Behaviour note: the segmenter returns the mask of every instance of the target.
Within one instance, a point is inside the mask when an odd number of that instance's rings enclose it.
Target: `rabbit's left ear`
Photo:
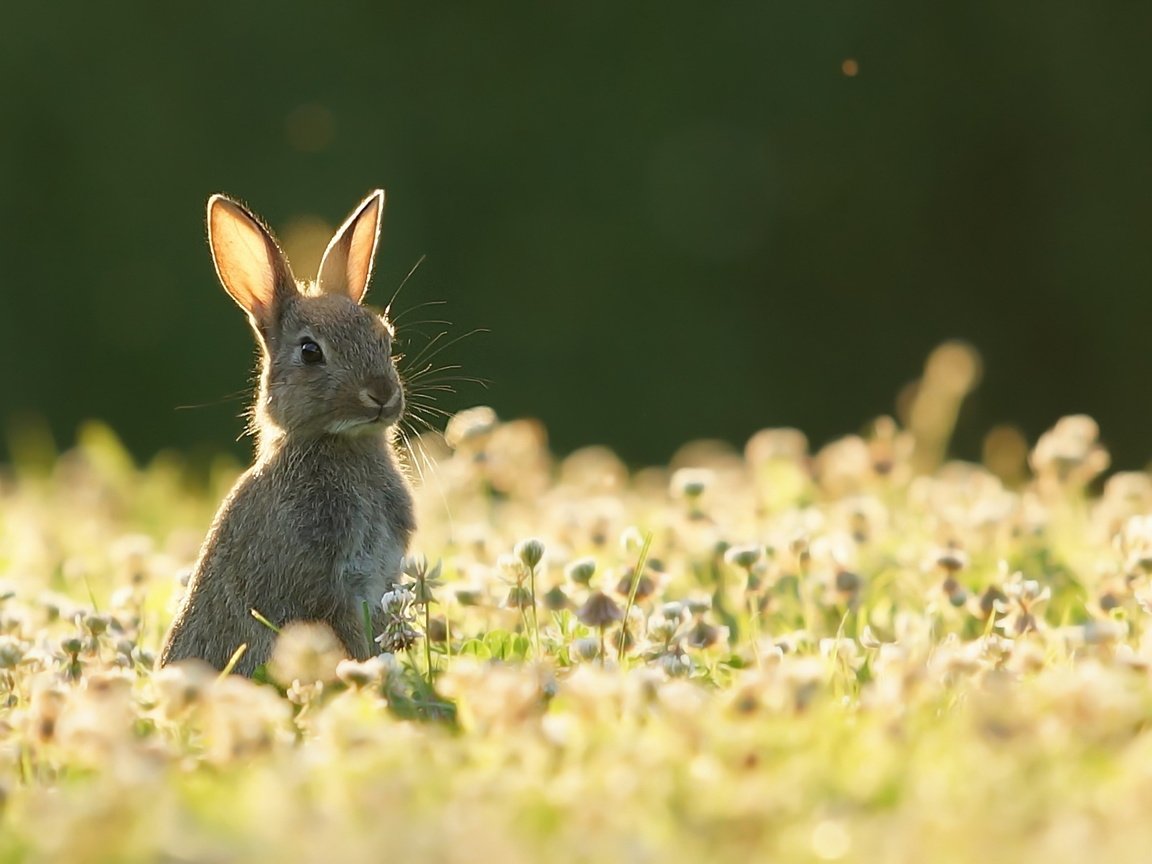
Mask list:
[[[372,193],[358,206],[337,231],[328,246],[321,261],[317,282],[320,291],[326,294],[344,293],[357,303],[362,302],[370,280],[380,232],[381,219],[385,196],[384,191],[378,189]]]

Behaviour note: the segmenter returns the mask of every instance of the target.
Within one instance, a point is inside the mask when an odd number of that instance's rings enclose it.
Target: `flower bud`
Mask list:
[[[530,538],[522,541],[515,546],[515,553],[527,568],[534,570],[538,566],[544,557],[545,549],[544,543],[537,538]]]
[[[596,570],[596,563],[594,559],[590,558],[583,558],[572,562],[565,568],[565,574],[568,579],[575,584],[587,586],[590,582]]]
[[[761,546],[753,544],[734,546],[728,548],[724,554],[725,560],[730,564],[746,570],[750,568],[760,560],[763,551]]]

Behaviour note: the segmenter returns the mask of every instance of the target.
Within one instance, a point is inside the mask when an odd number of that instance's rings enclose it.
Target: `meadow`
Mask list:
[[[412,445],[421,524],[403,584],[381,599],[392,614],[375,660],[345,661],[323,629],[289,626],[256,682],[194,666],[154,671],[154,656],[214,509],[242,466],[222,459],[203,482],[174,454],[135,464],[110,428],[89,423],[63,454],[31,432],[13,438],[14,461],[0,472],[0,862],[283,862],[377,860],[445,862],[1045,861],[1146,861],[1152,844],[1152,584],[1152,477],[1144,471],[1112,471],[1097,425],[1087,416],[1066,416],[1033,442],[1008,425],[989,430],[980,463],[949,460],[949,442],[960,406],[979,376],[979,359],[962,344],[937,349],[897,413],[820,447],[794,429],[763,429],[738,449],[711,442],[687,443],[667,465],[631,471],[608,450],[591,446],[557,459],[540,424],[470,408]]]

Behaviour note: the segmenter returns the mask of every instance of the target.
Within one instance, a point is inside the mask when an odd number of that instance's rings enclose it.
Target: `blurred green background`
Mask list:
[[[233,447],[243,400],[218,401],[247,384],[253,349],[243,317],[216,283],[204,240],[203,203],[222,190],[249,201],[299,254],[377,184],[389,190],[385,232],[372,298],[382,305],[421,256],[428,257],[399,297],[398,310],[441,299],[408,319],[448,317],[456,334],[487,327],[437,358],[492,381],[489,391],[467,385],[445,408],[488,402],[503,416],[540,416],[558,449],[605,442],[636,463],[662,461],[693,436],[742,440],[764,425],[797,425],[819,444],[893,408],[895,396],[939,341],[959,336],[982,351],[986,378],[964,410],[959,453],[977,455],[980,435],[994,422],[1015,421],[1033,438],[1063,413],[1092,413],[1121,465],[1142,466],[1152,455],[1149,330],[1152,307],[1152,3],[802,2],[767,3],[25,3],[6,6],[0,31],[0,303],[5,360],[0,422],[40,414],[65,445],[83,417],[108,420],[142,458],[166,446],[201,454]],[[437,329],[424,324],[406,331],[416,347]]]

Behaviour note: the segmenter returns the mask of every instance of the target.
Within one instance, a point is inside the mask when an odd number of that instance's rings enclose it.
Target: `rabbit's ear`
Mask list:
[[[380,232],[381,217],[384,204],[384,191],[378,189],[368,196],[353,212],[335,234],[325,251],[319,270],[317,282],[320,291],[327,294],[344,293],[357,303],[362,301],[370,280]]]
[[[295,281],[287,260],[272,236],[251,213],[238,203],[218,193],[208,200],[207,215],[209,242],[217,274],[223,286],[232,297],[249,315],[257,330],[264,335],[276,319],[278,303],[295,291]]]

